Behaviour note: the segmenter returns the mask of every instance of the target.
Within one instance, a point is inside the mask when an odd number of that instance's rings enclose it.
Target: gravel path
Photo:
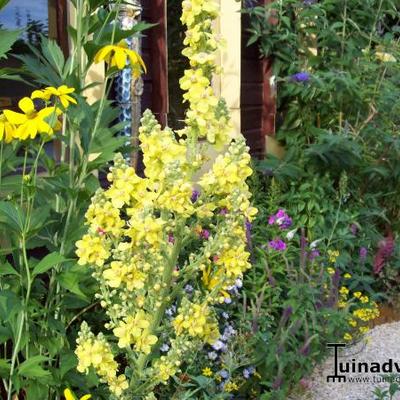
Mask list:
[[[382,380],[382,374],[388,377],[390,373],[370,373],[358,372],[358,363],[363,362],[368,363],[370,369],[372,363],[387,363],[389,359],[393,359],[393,373],[397,373],[394,363],[397,362],[400,369],[400,322],[381,325],[374,328],[368,333],[363,341],[345,349],[338,349],[338,362],[343,363],[349,362],[349,367],[356,366],[356,372],[346,374],[346,382],[327,382],[326,376],[334,374],[334,357],[330,356],[324,363],[317,367],[310,378],[303,380],[303,386],[308,388],[304,394],[292,394],[288,400],[375,400],[373,393],[376,387],[388,389],[390,383],[384,382],[376,382]],[[395,400],[400,400],[400,394],[396,394],[393,398]],[[400,372],[396,374],[400,385]],[[389,368],[388,363],[386,368]]]

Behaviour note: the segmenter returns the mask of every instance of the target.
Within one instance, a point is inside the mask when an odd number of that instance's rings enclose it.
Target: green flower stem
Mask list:
[[[26,242],[25,231],[21,238],[21,245],[23,258],[27,281],[27,290],[24,305],[24,309],[20,315],[20,320],[18,325],[17,334],[17,339],[13,351],[10,370],[8,388],[7,400],[11,400],[13,383],[12,380],[18,355],[20,349],[20,345],[22,337],[22,333],[24,329],[25,323],[28,319],[28,308],[31,290],[32,283],[28,260],[27,255],[26,246]],[[26,324],[26,328],[29,329],[28,324]],[[28,357],[28,348],[26,357]],[[29,345],[27,343],[27,348]]]
[[[27,160],[28,150],[26,146],[25,148],[23,165],[22,178],[21,187],[20,198],[20,202],[21,208],[23,203],[23,198],[24,178],[26,170]]]
[[[186,221],[184,219],[179,225],[177,229],[176,241],[167,267],[164,271],[162,281],[164,287],[161,296],[161,304],[150,323],[149,334],[153,334],[158,329],[163,316],[167,307],[173,299],[168,299],[173,277],[173,272],[179,257],[179,255],[182,249],[182,231]],[[140,378],[146,365],[149,355],[141,354],[139,357],[136,365],[139,378],[138,380],[132,379],[131,382],[131,388],[139,387]]]
[[[4,142],[5,141],[1,140],[0,147],[0,192],[1,194],[2,177],[2,173],[3,157]]]

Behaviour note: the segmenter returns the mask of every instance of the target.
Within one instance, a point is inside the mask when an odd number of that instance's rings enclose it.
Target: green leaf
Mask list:
[[[33,276],[46,272],[54,266],[64,261],[66,261],[65,257],[56,252],[53,252],[41,260],[35,267],[33,271]]]
[[[11,229],[17,233],[22,233],[24,229],[24,225],[25,219],[20,209],[16,206],[8,202],[0,202],[0,224],[3,223],[7,225]]]
[[[9,275],[18,275],[19,277],[19,273],[12,267],[10,263],[6,262],[5,264],[1,265],[0,266],[0,276]]]
[[[76,355],[72,352],[62,354],[60,358],[60,364],[59,371],[61,380],[62,379],[68,371],[72,370],[73,369],[77,366],[77,359]]]
[[[6,53],[11,50],[12,45],[13,45],[20,35],[22,31],[23,30],[12,31],[1,29],[0,30],[0,59],[2,58],[6,58]]]
[[[10,365],[8,361],[4,359],[0,359],[0,376],[1,378],[5,378],[9,376],[10,369]]]
[[[18,371],[18,375],[23,376],[29,378],[41,378],[46,377],[51,375],[49,371],[44,370],[39,364],[43,362],[48,360],[48,358],[43,356],[38,355],[32,357],[25,361],[19,366]]]
[[[9,2],[11,0],[0,0],[0,10],[6,6]]]
[[[85,299],[87,299],[87,297],[82,291],[79,286],[80,278],[79,274],[75,274],[77,273],[71,271],[67,271],[60,274],[58,280],[61,286],[73,293]]]

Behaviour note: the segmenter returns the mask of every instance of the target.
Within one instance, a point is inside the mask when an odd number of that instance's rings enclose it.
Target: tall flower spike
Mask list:
[[[187,127],[179,133],[180,138],[169,128],[163,129],[149,110],[144,113],[139,133],[144,165],[144,177],[139,177],[120,155],[116,156],[107,178],[111,184],[107,190],[100,190],[94,197],[85,218],[89,230],[77,244],[77,254],[81,265],[89,264],[101,289],[97,296],[108,318],[105,328],[109,330],[107,342],[102,335],[95,337],[90,331],[86,323],[82,324],[76,351],[79,361],[78,370],[85,373],[93,366],[102,382],[107,384],[114,399],[151,398],[154,388],[179,373],[189,355],[197,352],[206,344],[214,345],[220,337],[215,305],[230,301],[230,290],[250,267],[247,245],[246,227],[257,212],[250,204],[250,192],[245,180],[251,175],[249,150],[243,137],[229,141],[229,116],[223,100],[217,98],[211,87],[212,74],[216,71],[214,56],[218,41],[212,30],[212,19],[218,15],[216,3],[210,0],[183,1],[184,10],[182,20],[188,26],[185,54],[189,56],[191,68],[186,71],[180,83],[186,92],[184,98],[189,104],[186,120]],[[216,147],[227,148],[226,154],[219,154],[214,162],[210,162],[209,142]],[[117,377],[115,357],[129,368]],[[109,48],[97,57],[113,57],[114,48]],[[199,143],[200,138],[206,138],[208,143]],[[107,375],[104,364],[111,373]],[[190,286],[190,302],[187,291]]]

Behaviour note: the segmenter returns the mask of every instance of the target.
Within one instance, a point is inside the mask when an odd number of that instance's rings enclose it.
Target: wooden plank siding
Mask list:
[[[247,46],[250,35],[248,29],[250,25],[249,16],[242,13],[242,36],[241,85],[241,127],[242,133],[245,137],[250,148],[253,156],[260,158],[265,155],[266,145],[266,135],[273,135],[275,132],[275,97],[271,89],[270,83],[270,79],[272,75],[272,63],[268,60],[262,60],[257,43]],[[266,4],[269,0],[260,0],[259,4]]]

